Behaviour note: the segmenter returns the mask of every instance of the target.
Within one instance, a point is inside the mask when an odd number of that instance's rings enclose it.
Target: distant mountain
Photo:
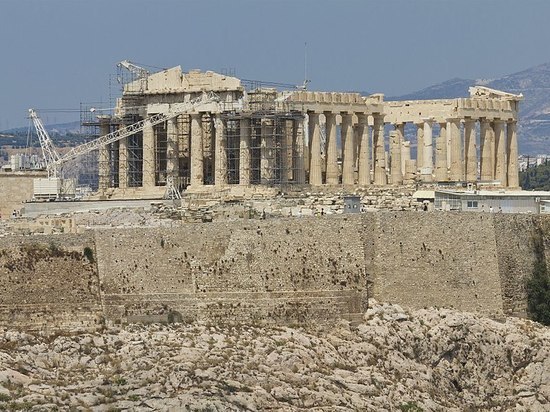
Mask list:
[[[81,129],[79,120],[73,122],[65,123],[49,125],[44,125],[44,127],[50,134],[54,134],[62,136],[68,134],[80,134]],[[28,127],[22,127],[18,128],[9,129],[4,131],[0,131],[1,134],[17,135],[26,134],[28,131]],[[34,126],[33,129],[33,133],[35,133]]]
[[[469,97],[468,88],[477,82],[474,80],[456,78],[448,80],[442,83],[434,85],[413,93],[396,97],[386,97],[385,100],[419,100],[440,99],[464,97]]]
[[[412,100],[435,99],[465,97],[469,96],[468,87],[475,85],[482,85],[492,88],[516,94],[522,93],[525,99],[520,103],[519,146],[520,153],[527,154],[550,154],[550,63],[546,63],[501,78],[489,80],[474,80],[455,78],[426,88],[419,91],[400,96],[386,98],[386,100]]]

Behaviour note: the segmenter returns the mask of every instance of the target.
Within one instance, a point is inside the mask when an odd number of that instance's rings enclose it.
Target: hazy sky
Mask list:
[[[235,68],[237,77],[296,84],[302,83],[304,75],[304,43],[307,42],[308,76],[311,80],[310,89],[383,92],[387,95],[401,95],[454,77],[473,78],[495,78],[550,61],[550,0],[384,0],[378,1],[356,0],[229,1],[135,0],[0,0],[0,130],[27,125],[26,112],[31,107],[46,109],[79,109],[80,102],[109,101],[109,75],[116,74],[116,63],[125,59],[157,67],[181,65],[184,70],[196,68],[218,71],[224,68]],[[46,112],[42,115],[46,123],[79,120],[78,113]]]

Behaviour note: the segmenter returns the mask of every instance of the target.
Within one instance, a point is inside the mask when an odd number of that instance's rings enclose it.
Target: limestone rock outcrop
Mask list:
[[[90,334],[64,335],[41,335],[5,330],[0,335],[0,409],[31,408],[38,410],[62,409],[103,411],[110,410],[298,410],[311,409],[319,411],[347,410],[502,411],[547,411],[550,401],[550,328],[525,320],[511,318],[498,322],[472,314],[445,309],[423,309],[412,312],[395,305],[370,303],[370,307],[358,325],[342,322],[329,326],[288,327],[232,326],[199,324],[137,325]]]

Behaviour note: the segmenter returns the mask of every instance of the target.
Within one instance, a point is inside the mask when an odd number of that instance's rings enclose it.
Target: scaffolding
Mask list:
[[[297,148],[298,129],[303,118],[302,113],[278,113],[274,111],[263,111],[250,114],[236,114],[228,113],[223,116],[226,145],[225,149],[227,162],[227,184],[238,184],[241,179],[241,174],[245,169],[249,174],[249,184],[256,185],[275,186],[296,183],[300,183],[298,176],[298,170],[303,166],[303,153]],[[244,169],[241,166],[241,139],[243,135],[251,137],[248,149],[249,153],[249,167]],[[242,130],[243,123],[248,130]],[[245,118],[247,122],[240,122]]]

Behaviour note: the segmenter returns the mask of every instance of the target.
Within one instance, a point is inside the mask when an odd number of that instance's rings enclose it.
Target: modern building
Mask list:
[[[490,212],[497,213],[530,213],[534,214],[545,213],[550,213],[550,191],[544,191],[477,190],[468,191],[435,190],[435,209],[439,210],[454,211]]]

